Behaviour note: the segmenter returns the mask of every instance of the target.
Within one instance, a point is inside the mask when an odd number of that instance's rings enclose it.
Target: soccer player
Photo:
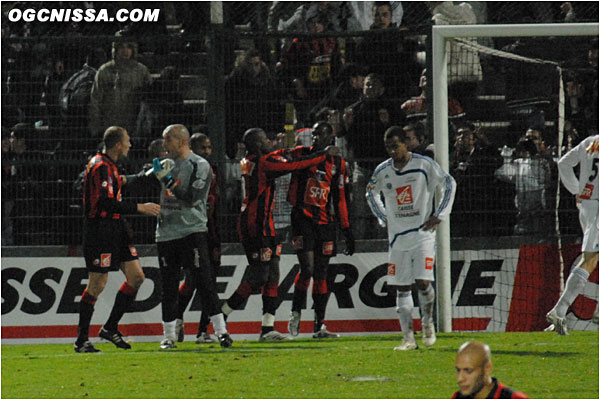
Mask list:
[[[220,265],[221,253],[221,245],[220,232],[217,221],[219,200],[220,196],[220,181],[217,168],[211,162],[211,179],[207,202],[207,214],[208,244],[210,260],[214,280],[213,284],[216,288],[216,281],[217,269]],[[187,277],[179,288],[178,305],[178,316],[176,322],[177,342],[183,342],[184,338],[184,326],[183,315],[187,307],[193,296],[195,289],[195,282]],[[190,147],[193,152],[210,162],[209,160],[212,153],[212,145],[208,136],[203,133],[194,133],[190,139]],[[198,327],[198,331],[196,339],[196,343],[214,343],[215,339],[206,331],[210,322],[206,311],[202,311]]]
[[[585,139],[578,145],[565,154],[558,162],[558,166],[560,178],[566,188],[575,195],[579,210],[579,218],[583,233],[582,249],[583,257],[580,263],[570,273],[563,292],[554,308],[546,316],[547,321],[553,324],[556,331],[559,335],[568,335],[567,326],[565,318],[568,308],[583,290],[590,274],[597,268],[599,257],[599,222],[598,209],[599,179],[598,175],[599,161],[599,134]],[[598,323],[598,305],[592,318]],[[579,178],[575,175],[574,168],[579,164]]]
[[[278,341],[290,338],[274,330],[275,312],[278,306],[279,262],[281,247],[276,235],[272,214],[275,185],[276,178],[292,171],[313,167],[326,160],[326,154],[335,155],[340,151],[336,148],[329,148],[327,152],[317,152],[301,158],[290,160],[284,157],[290,150],[283,149],[272,152],[273,146],[272,141],[268,139],[265,132],[259,128],[251,128],[244,133],[243,140],[248,154],[241,161],[241,171],[244,181],[245,196],[243,201],[241,213],[238,220],[238,232],[249,263],[249,271],[233,294],[222,306],[223,314],[228,315],[244,303],[252,293],[262,289],[263,315],[260,341]]]
[[[457,186],[454,179],[431,158],[408,151],[406,131],[396,125],[386,129],[384,137],[386,151],[392,157],[377,166],[367,186],[366,196],[369,206],[382,227],[387,225],[389,243],[388,286],[397,291],[397,311],[404,336],[402,343],[393,350],[413,350],[418,348],[414,337],[412,311],[414,306],[411,290],[411,284],[416,283],[422,316],[423,342],[426,346],[432,346],[436,340],[433,316],[435,293],[431,283],[434,278],[433,270],[435,255],[435,230],[438,224],[450,214]],[[441,188],[442,197],[434,211],[433,205],[435,189]],[[381,202],[380,193],[385,197],[385,205]]]
[[[211,171],[209,163],[203,158],[193,153],[189,145],[190,135],[184,125],[169,125],[163,132],[164,146],[174,163],[173,169],[161,178],[161,211],[157,222],[156,237],[163,291],[161,304],[164,334],[164,338],[159,345],[163,349],[174,348],[176,339],[176,323],[178,308],[178,291],[181,269],[187,269],[188,279],[194,279],[200,294],[204,310],[209,316],[222,347],[230,347],[233,341],[227,331],[223,314],[219,310],[219,301],[214,282],[214,277],[209,263],[207,225],[207,200],[211,179]]]
[[[525,399],[530,398],[525,394],[514,390],[504,385],[491,375],[493,369],[490,349],[488,345],[477,341],[463,343],[459,348],[455,363],[457,382],[459,386],[459,390],[453,394],[452,398],[465,399],[471,399],[475,398],[480,399],[488,398],[501,399]]]
[[[293,233],[292,244],[296,251],[300,265],[300,270],[295,279],[291,315],[288,325],[288,330],[293,337],[299,335],[302,308],[306,303],[307,291],[311,278],[313,278],[312,294],[314,305],[314,321],[313,338],[338,338],[338,334],[329,332],[323,323],[329,294],[327,288],[327,271],[330,258],[336,255],[336,221],[338,221],[346,240],[346,254],[350,255],[354,253],[355,243],[350,226],[346,201],[345,188],[349,181],[345,160],[339,156],[328,156],[323,162],[310,168],[296,171],[292,174],[288,198],[293,207],[291,216]],[[298,147],[291,152],[299,156],[311,154],[322,150],[332,142],[335,136],[331,125],[324,121],[315,123],[312,129],[313,141],[314,145],[310,147]]]
[[[120,269],[127,278],[117,293],[112,311],[105,325],[100,329],[99,336],[115,344],[118,348],[127,349],[131,348],[118,330],[118,323],[132,302],[145,277],[134,246],[130,227],[122,217],[123,214],[132,214],[136,212],[152,216],[159,215],[160,205],[153,203],[138,204],[122,201],[121,194],[122,184],[133,182],[137,175],[120,176],[116,162],[128,155],[131,144],[127,131],[123,127],[111,126],[103,134],[104,151],[95,155],[88,163],[85,174],[83,200],[85,213],[84,226],[83,251],[89,280],[80,300],[78,335],[73,349],[78,353],[99,352],[89,340],[89,329],[95,303],[106,285],[109,271]]]

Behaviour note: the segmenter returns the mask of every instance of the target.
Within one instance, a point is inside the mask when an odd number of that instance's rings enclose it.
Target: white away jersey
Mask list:
[[[558,166],[560,178],[564,185],[572,194],[577,195],[579,194],[582,200],[598,200],[599,184],[598,170],[599,154],[599,134],[585,139],[578,145],[565,154],[558,162]],[[579,179],[575,176],[574,167],[580,164]]]
[[[424,241],[435,240],[435,233],[431,231],[426,232],[420,229],[432,214],[442,220],[446,219],[451,210],[456,190],[455,180],[447,173],[431,158],[417,154],[411,153],[410,159],[401,171],[395,169],[391,158],[380,164],[376,169],[367,187],[366,194],[368,204],[382,226],[388,225],[388,235],[390,246],[398,245],[407,250],[411,249]],[[441,199],[435,210],[433,210],[434,195],[436,187],[440,187],[442,194]],[[381,202],[380,193],[384,195],[385,205]]]

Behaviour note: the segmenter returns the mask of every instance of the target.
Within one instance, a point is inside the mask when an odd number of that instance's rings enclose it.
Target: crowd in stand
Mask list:
[[[262,127],[273,140],[287,127],[303,129],[324,118],[334,127],[337,142],[350,165],[353,187],[351,211],[361,238],[382,237],[364,202],[364,189],[374,167],[387,156],[380,140],[391,125],[411,125],[418,141],[413,151],[424,152],[428,150],[426,49],[418,25],[535,22],[572,22],[584,20],[589,3],[510,2],[463,2],[256,2],[248,13],[235,12],[239,2],[223,3],[226,26],[249,22],[252,31],[283,32],[281,39],[258,39],[227,68],[224,89],[226,157],[230,162],[224,169],[223,201],[234,214],[240,201],[235,164],[245,153],[240,137],[247,128]],[[133,140],[132,158],[142,163],[148,159],[146,149],[168,124],[181,123],[198,130],[197,117],[183,111],[184,98],[177,66],[166,66],[154,80],[148,67],[136,59],[139,51],[157,54],[168,53],[172,47],[143,37],[160,34],[182,44],[176,49],[191,52],[206,49],[203,41],[194,36],[207,31],[210,19],[209,3],[163,3],[160,21],[150,24],[68,24],[2,23],[2,216],[2,244],[25,244],[25,240],[14,240],[14,231],[36,230],[24,222],[33,216],[57,216],[53,206],[39,207],[45,188],[42,176],[48,181],[73,182],[81,168],[77,163],[54,171],[50,166],[30,163],[60,156],[65,160],[84,160],[96,151],[101,133],[110,125],[126,127]],[[565,45],[565,56],[553,58],[565,66],[566,108],[565,142],[553,142],[545,122],[557,91],[542,85],[527,85],[541,75],[526,69],[520,77],[504,76],[508,63],[454,44],[448,66],[451,172],[459,184],[451,228],[456,236],[472,236],[546,233],[551,224],[556,178],[555,162],[560,145],[569,150],[587,136],[598,132],[598,42],[587,39],[585,53],[571,54]],[[485,129],[473,123],[472,115],[477,112],[477,95],[484,93],[486,73],[490,82],[502,75],[506,83],[505,94],[518,121],[504,140],[491,139]],[[550,49],[533,40],[512,42],[482,40],[482,44],[506,49],[522,55],[544,58]],[[94,35],[116,35],[111,49],[71,39]],[[60,2],[62,7],[124,8],[123,4]],[[233,45],[224,40],[225,60],[233,59]],[[28,40],[44,36],[62,36],[64,41]],[[336,32],[369,31],[341,39]],[[130,7],[153,9],[156,5],[137,2]],[[15,8],[43,7],[39,4],[14,3]],[[171,32],[166,26],[180,23],[181,31]]]

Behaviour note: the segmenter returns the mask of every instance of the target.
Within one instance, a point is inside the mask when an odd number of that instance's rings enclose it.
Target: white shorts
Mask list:
[[[421,280],[434,281],[434,266],[436,246],[434,241],[427,241],[412,249],[408,250],[403,250],[397,245],[390,249],[389,254],[387,282],[388,285],[404,286],[412,285],[417,280]]]
[[[599,253],[599,211],[598,209],[599,205],[598,200],[583,200],[580,205],[579,216],[580,223],[583,233],[582,252],[592,252]]]

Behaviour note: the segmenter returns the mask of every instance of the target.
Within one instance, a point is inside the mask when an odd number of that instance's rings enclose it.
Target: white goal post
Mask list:
[[[436,26],[432,27],[432,39],[433,101],[434,113],[433,120],[435,152],[435,159],[445,171],[449,171],[448,103],[447,76],[447,61],[446,42],[454,38],[475,37],[529,37],[552,36],[599,36],[599,23],[570,23],[568,24],[526,24],[504,25],[468,25]],[[450,224],[449,219],[440,224],[437,230],[437,263],[438,321],[438,328],[440,332],[452,332],[452,304],[450,258]],[[558,126],[561,131],[563,126]]]

